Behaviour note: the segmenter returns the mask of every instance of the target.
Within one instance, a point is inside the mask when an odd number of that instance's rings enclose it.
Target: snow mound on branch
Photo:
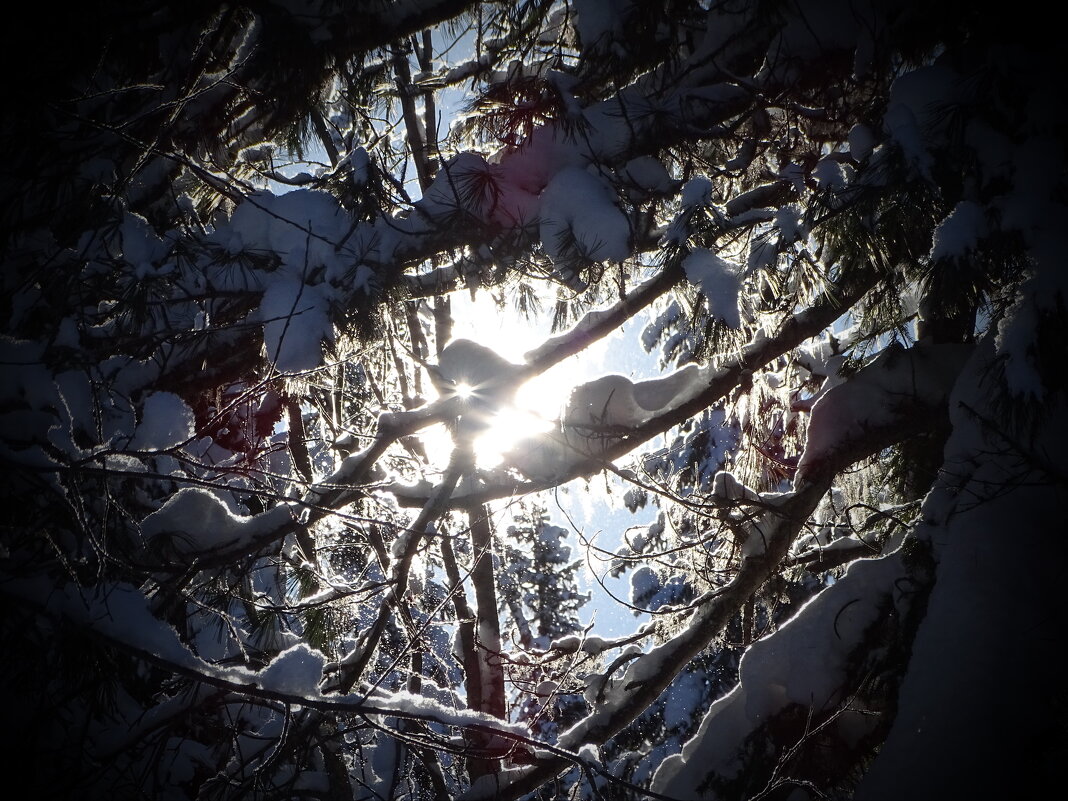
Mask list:
[[[1016,396],[1042,398],[1045,392],[1042,379],[1037,369],[1035,357],[1036,332],[1040,310],[1034,276],[1023,284],[1014,304],[1004,318],[999,321],[995,343],[999,357],[1004,358],[1004,378],[1010,392]]]
[[[1008,447],[1003,428],[989,424],[1002,400],[991,392],[991,364],[995,354],[988,336],[958,380],[948,404],[952,433],[945,446],[943,471],[923,503],[923,521],[916,536],[930,542],[938,574],[914,639],[908,669],[899,690],[897,711],[888,735],[854,795],[857,799],[1009,797],[1021,785],[1020,765],[1039,777],[1033,787],[1052,787],[1063,750],[1044,750],[1047,734],[1063,718],[1051,702],[1051,689],[1062,686],[1064,622],[1042,617],[1061,597],[1064,531],[1053,522],[1064,517],[1064,491],[1054,491],[1036,469],[1021,481],[1021,453],[1063,453],[1068,437],[1066,408],[1062,399],[1043,420]],[[1011,692],[1007,692],[1004,669],[1008,664],[1012,671]],[[990,766],[978,772],[974,765]]]
[[[258,674],[258,683],[265,689],[288,694],[313,696],[318,695],[326,658],[322,653],[309,647],[306,643],[298,643],[275,657],[268,666]]]
[[[637,427],[683,403],[707,385],[710,374],[707,369],[690,365],[665,377],[635,383],[625,376],[610,374],[578,386],[573,389],[562,417],[560,429],[524,439],[505,456],[506,462],[532,480],[550,480],[564,477],[599,457]]]
[[[373,285],[373,269],[360,261],[375,255],[366,241],[368,233],[354,232],[354,220],[331,194],[317,190],[297,190],[280,195],[264,192],[252,193],[236,208],[229,221],[217,228],[210,238],[232,256],[244,253],[267,254],[278,262],[274,269],[238,269],[225,260],[214,268],[214,282],[227,289],[260,289],[264,291],[258,311],[248,319],[262,323],[268,359],[282,372],[302,372],[322,365],[322,341],[334,338],[329,308],[335,299],[335,285],[348,290],[365,289]]]
[[[250,517],[236,517],[217,496],[204,489],[188,487],[180,490],[159,509],[146,517],[141,524],[141,532],[146,540],[166,538],[174,551],[183,556],[193,556],[211,551],[251,544],[256,536],[279,528],[292,518],[287,505],[279,505],[261,514]]]
[[[927,146],[944,128],[951,115],[944,112],[957,100],[957,77],[951,69],[938,65],[932,65],[903,74],[894,81],[883,123],[886,131],[899,147],[908,165],[928,179],[934,160]]]
[[[576,466],[585,461],[588,457],[567,443],[560,432],[555,431],[535,436],[526,437],[517,442],[504,457],[505,463],[512,466],[530,480],[545,482],[554,482],[565,477]]]
[[[299,372],[314,369],[322,364],[322,340],[333,340],[334,330],[329,311],[332,294],[328,285],[310,286],[295,278],[282,277],[269,285],[262,298],[258,316],[264,325],[264,341],[268,357],[279,371],[286,372]]]
[[[572,392],[563,418],[565,425],[573,427],[590,427],[631,428],[642,424],[656,414],[665,411],[686,396],[703,386],[704,375],[701,369],[692,364],[665,377],[635,383],[625,376],[614,374],[604,376],[576,387]]]
[[[642,156],[628,161],[620,171],[620,175],[644,191],[655,194],[665,194],[671,192],[676,185],[660,160],[652,156]]]
[[[655,571],[647,566],[641,566],[631,575],[630,584],[630,596],[632,605],[640,605],[642,600],[656,593],[661,588],[661,583]]]
[[[710,205],[713,187],[711,180],[707,176],[699,175],[690,179],[683,187],[680,198],[680,208],[685,211],[692,211],[696,208]]]
[[[623,39],[625,18],[632,5],[631,0],[573,0],[576,14],[575,24],[583,50],[587,51],[596,46],[603,46],[617,39]]]
[[[682,575],[673,575],[665,579],[661,578],[653,569],[647,566],[642,566],[631,575],[630,601],[631,605],[639,608],[655,611],[664,607],[684,602],[690,590]]]
[[[152,229],[144,218],[131,212],[126,212],[119,233],[123,257],[133,270],[135,276],[140,279],[167,272],[173,265],[164,265],[163,262],[169,250],[168,246]]]
[[[703,248],[696,248],[682,261],[682,266],[688,280],[701,291],[707,301],[710,313],[730,327],[735,329],[739,328],[741,323],[738,307],[738,298],[742,281],[742,271],[738,266]]]
[[[898,554],[853,564],[839,582],[818,595],[777,632],[755,643],[741,658],[738,686],[711,706],[695,736],[684,746],[682,753],[669,756],[655,772],[652,790],[671,797],[685,797],[714,773],[721,780],[733,779],[743,767],[746,737],[791,705],[820,710],[837,702],[837,695],[850,667],[850,658],[870,626],[884,613],[888,598],[898,604],[900,596],[895,598],[895,582],[907,573]]]
[[[330,267],[338,260],[338,248],[352,228],[353,219],[332,194],[323,191],[300,189],[278,195],[267,192],[253,193],[235,209],[228,224],[220,227],[213,235],[213,239],[232,253],[248,250],[266,251],[278,254],[285,270],[295,274],[302,274],[317,267]]]
[[[960,201],[952,211],[936,228],[933,235],[933,243],[929,258],[931,262],[951,258],[959,258],[976,249],[979,240],[987,234],[986,220],[981,206],[971,201]]]
[[[833,158],[823,158],[816,164],[811,173],[820,189],[839,189],[848,183],[849,175],[843,165]]]
[[[560,564],[565,563],[570,559],[571,549],[566,543],[569,534],[568,530],[558,526],[545,525],[540,530],[537,536],[542,549],[544,559],[549,562]]]
[[[861,123],[857,123],[850,130],[848,134],[848,139],[850,155],[858,162],[864,161],[872,152],[877,144],[877,140],[875,135],[869,127]]]
[[[760,502],[759,494],[738,480],[736,476],[729,471],[719,470],[713,478],[713,497],[717,502],[730,503],[739,501]]]
[[[934,410],[944,404],[956,378],[973,349],[971,345],[943,344],[938,345],[920,344],[907,350],[894,343],[859,372],[827,392],[814,406],[805,449],[798,466],[799,476],[829,455],[832,451],[862,435],[868,429],[893,423],[903,402],[918,402]]]
[[[194,435],[194,415],[192,409],[178,396],[168,392],[155,392],[147,396],[144,402],[141,420],[130,443],[130,448],[148,450],[165,450],[179,445],[191,439]]]
[[[496,179],[489,165],[482,156],[471,153],[461,153],[449,160],[441,169],[416,205],[423,214],[435,221],[446,222],[458,215],[484,219],[487,212],[494,204]]]
[[[628,377],[613,374],[604,376],[575,388],[571,393],[564,417],[565,425],[583,428],[627,428],[639,425],[647,419],[650,413],[659,407],[650,405],[647,409],[635,396],[635,385]]]
[[[474,398],[486,404],[493,405],[509,400],[516,390],[515,379],[520,366],[505,359],[492,349],[468,339],[458,338],[449,342],[442,351],[432,378],[440,394],[447,396],[453,394],[456,387],[463,385],[470,389]]]
[[[616,198],[610,186],[602,179],[581,168],[568,167],[559,171],[551,180],[541,196],[540,235],[544,249],[554,263],[571,262],[577,257],[589,261],[623,261],[630,253],[630,228],[627,220],[616,204]]]

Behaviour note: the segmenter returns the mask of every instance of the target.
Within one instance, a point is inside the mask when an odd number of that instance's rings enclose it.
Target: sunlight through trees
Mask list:
[[[4,330],[0,338],[0,578],[4,762],[32,798],[289,799],[913,799],[1051,796],[1066,747],[1058,606],[1068,447],[1065,383],[1068,113],[1058,44],[1047,46],[1026,6],[995,14],[966,3],[747,0],[273,1],[253,3],[96,3],[12,12],[4,54],[25,34],[43,41],[40,59],[9,63],[10,100],[0,126],[0,252]]]

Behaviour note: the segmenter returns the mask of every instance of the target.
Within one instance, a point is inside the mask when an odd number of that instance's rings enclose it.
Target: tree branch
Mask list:
[[[803,475],[799,475],[791,493],[766,498],[772,507],[755,518],[749,526],[741,563],[735,577],[700,606],[679,634],[632,663],[620,681],[620,691],[610,694],[608,702],[560,736],[561,747],[576,750],[584,743],[602,744],[639,716],[668,687],[682,668],[712,642],[741,608],[780,567],[796,535],[831,486],[837,474],[852,465],[930,427],[932,420],[945,413],[945,404],[957,374],[937,364],[942,374],[925,376],[942,390],[936,394],[891,393],[893,413],[866,430],[858,430],[831,449]],[[497,792],[499,800],[512,801],[532,791],[567,767],[567,762],[553,757],[523,773]],[[825,413],[834,414],[834,405],[820,403],[813,409],[813,420]],[[884,366],[876,364],[866,370],[881,370]],[[835,389],[845,390],[849,382]]]

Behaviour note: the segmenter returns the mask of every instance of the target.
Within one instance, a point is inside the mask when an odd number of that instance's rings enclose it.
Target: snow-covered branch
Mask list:
[[[236,695],[288,703],[323,712],[366,714],[435,722],[450,726],[469,727],[487,734],[514,740],[528,739],[528,729],[475,711],[449,708],[424,696],[414,696],[401,692],[374,691],[337,694],[320,692],[324,669],[329,666],[323,654],[301,643],[277,655],[263,670],[256,671],[241,667],[218,667],[193,654],[170,626],[153,616],[141,591],[129,585],[98,586],[89,592],[71,584],[59,589],[41,580],[6,579],[0,583],[0,591],[14,604],[27,604],[55,619],[77,624],[81,630],[149,663],[166,669],[203,685]]]
[[[811,460],[790,493],[766,498],[770,508],[750,521],[743,559],[735,576],[696,609],[683,631],[635,661],[607,694],[605,703],[561,736],[561,745],[575,750],[585,743],[603,743],[640,714],[666,689],[681,668],[713,641],[748,599],[778,570],[796,536],[840,471],[910,436],[925,430],[935,418],[946,413],[946,402],[966,355],[952,345],[947,352],[936,346],[917,345],[894,360],[879,360],[839,387],[842,396],[863,397],[874,403],[871,420],[862,425],[847,427],[831,447],[820,447],[819,458]],[[517,775],[498,797],[513,800],[534,789],[566,766],[561,760],[549,760]],[[841,398],[813,409],[813,425],[833,428]],[[901,374],[903,360],[916,383],[900,387],[895,381]]]
[[[598,436],[596,452],[556,433],[541,436],[539,441],[525,443],[520,450],[528,463],[532,459],[546,468],[539,473],[536,467],[527,466],[536,477],[530,481],[490,477],[486,486],[456,493],[452,501],[457,507],[468,502],[483,503],[518,493],[538,491],[601,470],[606,463],[627,453],[653,437],[670,429],[715,403],[737,387],[744,378],[818,333],[841,315],[842,310],[856,302],[875,284],[877,277],[872,270],[857,270],[858,274],[831,288],[809,308],[789,317],[770,335],[762,331],[735,356],[729,357],[719,366],[691,367],[673,377],[649,382],[651,394],[664,403],[647,411],[640,420],[630,419],[614,421],[609,417],[599,422],[608,436]],[[396,486],[396,495],[403,505],[421,506],[426,496]]]

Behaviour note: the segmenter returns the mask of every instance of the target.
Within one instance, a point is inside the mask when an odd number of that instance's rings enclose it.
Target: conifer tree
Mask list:
[[[1056,615],[1065,495],[1066,179],[1068,113],[1058,46],[1047,46],[1027,5],[996,15],[970,3],[751,0],[267,1],[251,3],[87,3],[63,13],[42,5],[13,11],[2,37],[9,96],[0,125],[0,505],[0,701],[5,765],[33,797],[212,799],[249,798],[885,798],[1051,795],[1064,745]],[[645,350],[656,365],[627,375],[598,368],[571,380],[552,419],[521,425],[524,390],[607,341],[614,354]],[[580,555],[631,585],[613,604],[632,632],[613,638],[586,624]],[[466,317],[467,298],[528,322],[539,341],[522,356]],[[577,503],[638,516],[579,554]],[[39,44],[38,59],[22,62],[23,41]]]

